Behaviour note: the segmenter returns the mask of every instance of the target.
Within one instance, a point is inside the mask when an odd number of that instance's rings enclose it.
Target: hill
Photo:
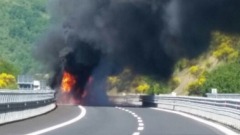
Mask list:
[[[203,95],[208,92],[210,92],[210,88],[218,88],[219,92],[230,93],[234,93],[239,92],[240,87],[238,82],[240,82],[240,77],[238,73],[239,71],[240,37],[237,35],[233,35],[225,34],[218,32],[214,32],[212,35],[212,39],[211,46],[208,51],[203,54],[198,58],[191,60],[183,60],[179,62],[176,66],[175,72],[173,76],[179,79],[180,83],[174,90],[177,94],[184,95]]]
[[[0,19],[1,17],[0,26],[0,58],[10,62],[20,69],[18,70],[22,73],[33,73],[40,70],[39,65],[32,57],[32,48],[35,42],[47,26],[49,18],[46,11],[46,6],[47,0],[30,0],[26,1],[12,0],[1,0],[0,3],[1,7],[0,8]]]

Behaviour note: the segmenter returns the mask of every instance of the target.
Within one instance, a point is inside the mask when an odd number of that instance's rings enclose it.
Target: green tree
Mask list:
[[[4,89],[2,88],[7,89],[16,89],[17,87],[17,85],[15,77],[13,75],[4,73],[1,73],[0,76],[0,89]]]
[[[40,37],[41,33],[47,28],[49,17],[46,11],[46,6],[47,0],[34,0],[30,1],[10,0],[1,0],[0,3],[1,7],[0,8],[0,34],[1,32],[0,39],[0,57],[8,61],[19,67],[21,73],[38,72],[38,68],[40,64],[37,63],[32,57],[32,49],[36,40]]]
[[[0,73],[3,73],[15,75],[15,76],[19,74],[19,69],[18,69],[12,64],[0,58]]]

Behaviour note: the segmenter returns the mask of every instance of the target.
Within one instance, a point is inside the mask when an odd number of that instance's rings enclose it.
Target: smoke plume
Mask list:
[[[48,5],[51,18],[51,26],[48,31],[37,45],[35,54],[53,73],[52,78],[50,83],[52,88],[56,88],[60,85],[63,71],[67,71],[76,76],[77,82],[72,91],[76,98],[80,98],[88,82],[90,76],[92,76],[94,81],[89,91],[90,95],[95,95],[94,99],[102,101],[102,97],[105,97],[104,88],[98,88],[105,80],[109,75],[121,72],[123,68],[127,67],[137,74],[148,75],[158,79],[167,79],[171,74],[175,63],[182,58],[194,58],[200,54],[208,48],[211,36],[211,32],[216,30],[228,33],[240,33],[240,0],[50,0]]]

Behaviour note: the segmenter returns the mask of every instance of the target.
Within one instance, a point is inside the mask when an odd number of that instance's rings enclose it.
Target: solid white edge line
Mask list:
[[[86,109],[84,107],[80,106],[77,106],[80,108],[81,112],[78,116],[70,120],[65,122],[51,127],[44,129],[40,130],[27,134],[28,135],[37,135],[45,133],[59,128],[66,126],[78,121],[79,120],[83,118],[86,114]]]
[[[188,114],[181,112],[173,111],[164,109],[156,108],[150,108],[152,109],[160,111],[162,111],[176,114],[181,115],[181,116],[189,118],[202,123],[210,126],[213,127],[218,130],[227,135],[239,135],[239,133],[233,131],[219,124],[209,121],[205,120],[206,119],[201,118]]]

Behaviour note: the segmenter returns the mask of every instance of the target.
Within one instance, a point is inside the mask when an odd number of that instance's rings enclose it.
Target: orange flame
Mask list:
[[[69,93],[74,85],[75,85],[76,81],[75,77],[69,73],[65,71],[63,74],[62,83],[61,81],[61,86],[62,92],[67,93]]]

